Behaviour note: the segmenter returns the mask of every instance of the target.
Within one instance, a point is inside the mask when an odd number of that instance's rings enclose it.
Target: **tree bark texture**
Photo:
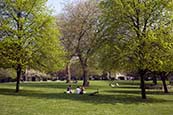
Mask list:
[[[67,79],[66,83],[70,83],[71,81],[71,62],[69,62],[67,66]]]
[[[20,79],[22,70],[22,68],[20,64],[18,64],[17,67],[16,71],[17,75],[16,82],[16,92],[19,92]]]
[[[89,85],[88,82],[88,80],[87,73],[88,75],[87,66],[85,63],[83,66],[82,64],[83,77],[83,86],[85,86],[85,87]]]
[[[141,84],[140,82],[141,93],[142,99],[147,99],[146,94],[145,87],[145,83],[144,79],[145,75],[145,70],[141,70],[139,71],[140,79]]]
[[[154,86],[155,85],[157,85],[157,75],[158,75],[156,71],[155,70],[152,74],[152,78]]]
[[[157,85],[157,78],[155,74],[153,77],[153,81],[154,85]]]
[[[166,77],[165,74],[167,73],[163,72],[161,74],[161,78],[164,90],[164,93],[168,93],[168,91],[165,78]]]
[[[82,72],[83,80],[83,85],[84,87],[89,86],[88,78],[87,74],[88,76],[88,68],[87,63],[87,59],[83,59],[80,55],[79,57],[80,63],[82,67],[82,70],[83,74]]]

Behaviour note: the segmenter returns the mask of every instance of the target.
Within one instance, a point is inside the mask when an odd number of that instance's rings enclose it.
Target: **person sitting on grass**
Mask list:
[[[72,88],[72,86],[70,84],[67,88],[67,93],[69,94],[73,93]]]
[[[84,86],[81,86],[80,90],[80,94],[85,94],[86,92]]]
[[[77,85],[76,92],[78,94],[80,94],[81,90],[82,89],[78,86]]]

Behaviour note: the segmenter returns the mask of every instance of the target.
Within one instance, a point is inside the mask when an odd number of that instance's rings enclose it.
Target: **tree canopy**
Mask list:
[[[57,20],[58,26],[59,26],[62,33],[61,41],[63,44],[65,48],[69,53],[69,57],[71,58],[75,56],[78,58],[82,67],[83,73],[83,77],[84,81],[83,85],[85,85],[87,81],[87,71],[88,61],[95,51],[96,47],[99,45],[99,41],[96,39],[98,31],[98,19],[100,14],[100,10],[96,1],[89,0],[81,1],[79,0],[79,1],[69,4],[66,5],[64,9],[64,13],[58,17],[58,22]]]
[[[171,7],[172,7],[172,0],[164,0],[166,1],[158,0],[107,0],[101,2],[101,6],[103,13],[102,19],[105,24],[105,28],[108,35],[108,44],[112,44],[110,48],[114,50],[111,58],[113,63],[117,64],[125,70],[138,70],[141,80],[141,86],[142,98],[146,98],[145,93],[145,89],[144,78],[143,76],[148,69],[154,71],[156,70],[161,71],[166,67],[168,67],[169,63],[168,60],[172,60],[172,42],[173,44],[172,37],[172,15],[173,11]]]
[[[21,70],[27,66],[31,67],[31,68],[43,71],[50,71],[59,69],[64,66],[64,61],[63,57],[64,55],[64,51],[61,45],[60,44],[58,37],[59,37],[59,32],[57,27],[56,26],[55,19],[51,14],[47,7],[46,6],[46,1],[48,0],[33,0],[35,1],[27,0],[1,0],[0,3],[1,10],[0,11],[0,33],[4,33],[0,36],[1,43],[0,41],[0,55],[1,59],[0,64],[1,67],[8,67],[8,68],[12,67],[16,69],[19,75],[18,74],[18,79],[20,79]]]

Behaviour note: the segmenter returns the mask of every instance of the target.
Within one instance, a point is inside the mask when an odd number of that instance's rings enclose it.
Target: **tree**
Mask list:
[[[106,25],[106,29],[109,34],[109,41],[111,41],[111,45],[113,42],[115,48],[114,52],[122,51],[119,56],[114,59],[121,63],[119,65],[123,66],[124,70],[128,69],[132,70],[134,69],[138,71],[141,83],[141,94],[143,99],[146,99],[144,76],[148,69],[151,70],[159,70],[155,68],[152,67],[154,66],[155,67],[159,65],[158,63],[161,59],[160,53],[159,52],[165,48],[160,47],[161,46],[165,46],[168,42],[164,42],[168,39],[162,36],[164,38],[160,38],[151,36],[151,32],[153,36],[154,35],[158,34],[159,36],[159,31],[168,26],[172,23],[172,19],[171,17],[172,13],[172,9],[170,8],[172,5],[172,1],[170,0],[164,0],[166,1],[158,0],[106,0],[101,2],[101,6],[103,10],[103,21],[105,21]],[[154,46],[156,45],[155,44],[159,44],[159,48]],[[167,51],[166,53],[162,54],[162,56],[163,56],[167,55]],[[121,57],[120,61],[117,60]],[[153,53],[155,56],[157,57],[153,57]]]
[[[150,57],[150,61],[147,62],[151,65],[148,68],[153,71],[157,73],[156,74],[160,75],[163,84],[164,92],[167,93],[168,93],[167,84],[166,86],[166,81],[165,81],[169,74],[172,72],[173,66],[172,62],[173,58],[173,54],[172,50],[173,46],[173,36],[172,32],[173,28],[172,29],[172,24],[171,24],[164,26],[160,26],[159,29],[156,29],[155,32],[151,32],[149,35],[151,40],[155,39],[153,43],[152,41],[152,45],[154,45],[154,47],[150,47],[150,52],[153,54]]]
[[[0,32],[5,33],[0,36],[1,41],[0,42],[0,54],[1,60],[0,65],[1,67],[14,68],[16,69],[17,76],[16,91],[17,93],[19,90],[19,85],[20,81],[21,73],[24,68],[28,67],[46,72],[56,70],[63,66],[63,57],[64,53],[63,48],[59,45],[60,43],[58,39],[59,34],[55,22],[55,18],[51,16],[49,11],[47,9],[46,4],[45,6],[47,0],[33,0],[35,1],[27,0],[1,0],[0,3],[1,10],[0,11]]]
[[[64,9],[64,13],[60,16],[58,18],[58,22],[57,22],[60,28],[62,34],[61,41],[65,47],[65,48],[69,54],[70,59],[74,57],[78,58],[82,68],[83,72],[83,86],[86,86],[88,81],[87,75],[88,71],[88,61],[89,59],[95,51],[95,50],[99,43],[97,39],[96,39],[98,31],[97,27],[99,23],[98,22],[98,18],[100,14],[100,13],[97,2],[89,0],[86,0],[82,1],[80,0],[76,2],[68,4]]]

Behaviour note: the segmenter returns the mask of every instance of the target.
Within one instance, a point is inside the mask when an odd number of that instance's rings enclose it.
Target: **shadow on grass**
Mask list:
[[[140,87],[138,86],[121,86],[116,88],[120,88],[131,89],[140,89]]]
[[[68,84],[62,83],[56,82],[58,83],[54,82],[50,83],[46,82],[42,83],[36,83],[32,82],[34,83],[22,83],[21,86],[27,87],[31,87],[44,88],[52,88],[65,89],[63,88],[67,87]]]
[[[139,86],[141,84],[138,82],[132,81],[128,81],[120,80],[122,81],[117,81],[117,83],[119,83],[121,85],[135,85]]]
[[[116,93],[121,94],[119,93],[124,94],[141,94],[140,88],[139,90],[125,90],[117,89],[115,90],[105,90],[105,92],[112,93],[118,94]],[[155,90],[153,91],[146,91],[146,94],[155,95],[173,95],[173,92],[167,93],[165,93],[161,90]]]
[[[30,82],[28,83],[21,83],[21,86],[25,87],[29,87],[33,88],[31,87],[36,88],[47,88],[60,89],[64,89],[65,90],[66,89],[68,85],[72,85],[72,87],[73,89],[77,87],[77,86],[81,86],[83,84],[79,82],[80,83],[72,83],[58,82]],[[15,86],[15,84],[12,85]],[[99,85],[98,87],[100,87]],[[104,85],[103,87],[105,87]],[[8,87],[8,84],[7,85]]]
[[[51,89],[49,88],[54,89],[66,89],[69,84],[64,82],[22,82],[21,81],[20,86],[24,87],[33,88],[44,88],[42,89],[47,88]],[[14,83],[4,83],[4,84],[7,88],[8,86],[11,87],[11,86],[15,87],[16,85],[15,81]],[[79,83],[80,84],[71,83],[72,87],[76,88],[77,86],[78,85],[82,85]]]
[[[42,99],[57,99],[55,100],[65,99],[75,101],[79,101],[87,103],[100,104],[116,104],[120,103],[125,104],[138,104],[142,102],[143,103],[156,103],[173,102],[173,100],[158,99],[154,98],[149,98],[146,100],[142,100],[140,96],[133,95],[121,94],[117,94],[115,93],[114,95],[110,94],[108,95],[104,94],[100,94],[95,96],[89,96],[88,94],[80,95],[74,94],[56,93],[49,93],[37,91],[27,90],[21,90],[21,92],[17,93],[16,94],[14,89],[10,89],[0,88],[0,95],[18,96],[22,96],[26,97]],[[135,91],[134,93],[136,93]]]

